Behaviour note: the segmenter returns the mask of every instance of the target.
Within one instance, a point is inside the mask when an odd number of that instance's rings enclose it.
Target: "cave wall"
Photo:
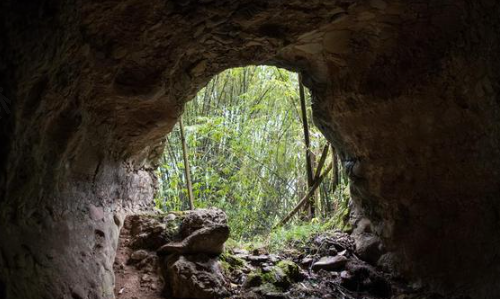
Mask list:
[[[4,96],[11,100],[12,113],[1,118],[0,237],[0,250],[0,285],[6,285],[7,298],[113,298],[113,263],[118,233],[124,214],[150,209],[155,188],[152,163],[161,154],[164,136],[172,129],[186,102],[217,73],[231,67],[253,64],[271,64],[301,72],[313,94],[313,107],[316,124],[341,153],[352,182],[352,193],[358,207],[374,222],[387,247],[397,254],[400,270],[409,277],[428,283],[436,290],[479,298],[492,298],[500,293],[496,278],[499,271],[499,200],[499,74],[499,5],[492,1],[347,1],[223,1],[205,0],[149,1],[129,0],[72,2],[52,1],[3,1],[0,13],[0,84]]]

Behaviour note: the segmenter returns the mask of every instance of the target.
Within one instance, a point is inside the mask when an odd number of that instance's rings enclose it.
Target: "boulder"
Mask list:
[[[384,249],[380,238],[373,234],[367,234],[366,233],[355,236],[356,248],[356,252],[361,259],[373,265],[377,265],[377,262],[384,252]]]
[[[210,226],[198,229],[181,241],[175,242],[171,242],[161,247],[158,251],[160,255],[172,253],[185,254],[194,254],[201,253],[217,255],[221,254],[223,251],[225,242],[229,237],[230,230],[226,224],[214,224]]]
[[[173,240],[178,233],[180,221],[172,214],[162,215],[141,214],[137,215],[128,216],[123,226],[130,230],[131,240],[131,248],[148,250],[153,251],[157,250],[160,246]]]
[[[158,255],[165,255],[173,253],[182,254],[195,254],[200,253],[207,254],[220,255],[223,251],[225,241],[229,238],[230,230],[227,224],[227,218],[224,212],[218,209],[200,209],[202,210],[189,211],[184,217],[180,225],[179,240],[170,242],[162,246],[158,251]]]
[[[181,299],[185,298],[196,299],[216,299],[223,298],[229,295],[227,287],[228,283],[224,277],[218,260],[207,255],[202,254],[194,255],[174,255],[168,257],[165,262],[164,271],[165,286],[164,293],[169,298],[177,298]]]
[[[331,256],[324,257],[322,258],[318,261],[313,264],[312,268],[315,272],[322,269],[330,271],[337,271],[342,269],[346,264],[348,260],[345,256],[339,255],[333,257]]]
[[[391,286],[388,282],[382,275],[375,271],[375,269],[369,265],[360,261],[355,261],[351,260],[346,266],[346,271],[341,272],[341,285],[352,291],[361,292],[366,292],[377,297],[386,298],[390,298],[392,294]]]
[[[210,227],[220,225],[227,225],[227,216],[222,210],[213,208],[211,209],[201,209],[192,211],[188,211],[185,215],[180,225],[180,234],[182,238],[186,238],[198,230],[206,227]]]
[[[256,291],[263,293],[268,293],[272,288],[272,291],[283,291],[288,289],[294,283],[302,280],[304,277],[301,272],[299,266],[290,261],[280,261],[276,266],[270,267],[268,271],[255,271],[249,275],[243,285],[243,289],[257,288]]]

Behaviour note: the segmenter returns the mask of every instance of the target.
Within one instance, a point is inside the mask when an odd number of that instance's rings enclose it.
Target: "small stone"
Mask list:
[[[133,262],[137,262],[141,261],[149,256],[149,253],[145,250],[139,250],[135,251],[131,254],[130,259]]]
[[[308,267],[313,263],[313,259],[310,257],[304,257],[306,258],[302,259],[301,264],[306,267]]]
[[[252,255],[254,256],[249,256],[248,259],[251,263],[256,264],[260,264],[268,261],[269,260],[269,256],[265,255],[257,255],[259,256]]]
[[[351,274],[347,271],[342,271],[340,275],[340,276],[343,281],[346,280],[351,280],[353,278]]]
[[[312,269],[315,271],[322,269],[330,271],[333,271],[342,269],[346,264],[348,260],[346,257],[342,256],[338,255],[340,256],[331,257],[331,256],[321,258],[319,261],[313,264]]]
[[[363,260],[373,265],[375,265],[384,252],[381,240],[374,235],[363,234],[356,237],[356,251],[359,257]]]
[[[272,263],[277,263],[279,260],[278,256],[274,254],[270,254],[269,257],[269,262]]]
[[[165,221],[171,222],[169,221],[173,221],[178,217],[174,214],[169,214],[165,216]]]
[[[151,290],[157,290],[157,285],[154,283],[153,282],[150,286]]]

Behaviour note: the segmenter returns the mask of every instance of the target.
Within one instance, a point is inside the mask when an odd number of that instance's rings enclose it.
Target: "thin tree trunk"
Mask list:
[[[183,154],[185,173],[187,185],[189,202],[190,210],[194,210],[194,199],[192,187],[191,177],[189,164],[188,157],[187,147],[185,139],[183,122],[182,117],[182,115],[179,119],[180,129],[181,139]]]
[[[311,188],[310,188],[308,193],[303,197],[292,211],[277,224],[274,228],[280,227],[288,222],[302,207],[304,205],[309,201],[311,197],[319,186],[328,173],[332,170],[332,165],[330,164],[327,168],[316,181]]]
[[[337,188],[339,184],[339,171],[338,158],[337,153],[334,147],[332,145],[332,163],[333,167],[332,178],[332,190],[331,192],[332,196],[332,200],[334,200],[335,193]],[[332,209],[330,209],[330,213],[337,209],[337,202],[336,202],[332,204],[331,203]]]
[[[301,107],[303,128],[304,132],[304,137],[306,148],[306,167],[308,187],[310,188],[314,185],[314,181],[312,165],[312,154],[310,150],[310,141],[309,130],[306,107],[304,87],[302,83],[302,77],[303,76],[299,75],[299,90]],[[305,209],[309,211],[309,215],[310,219],[314,218],[315,209],[314,204],[314,197],[311,196],[309,199],[309,204],[305,204]]]

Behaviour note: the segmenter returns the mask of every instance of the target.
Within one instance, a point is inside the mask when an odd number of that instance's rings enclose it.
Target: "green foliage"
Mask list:
[[[278,228],[272,231],[264,241],[265,246],[272,252],[276,252],[283,248],[296,247],[300,247],[306,243],[310,238],[311,236],[332,228],[332,223],[329,221],[325,222],[321,222],[317,219],[314,219],[310,222],[304,222]]]
[[[230,69],[214,77],[185,108],[184,120],[195,204],[196,208],[217,207],[223,209],[228,215],[233,238],[238,242],[251,239],[256,235],[267,235],[275,224],[293,208],[306,191],[305,153],[299,103],[297,74],[273,67],[261,66]],[[160,179],[160,188],[155,200],[157,208],[166,211],[171,211],[188,209],[188,203],[181,144],[178,127],[168,137],[162,164],[157,173]],[[332,192],[334,185],[330,182],[324,182],[320,190],[319,209],[323,218],[331,218],[333,209],[322,203],[328,202],[333,207],[337,199],[342,200],[342,192]],[[326,140],[312,123],[311,97],[307,96],[311,136],[311,151],[319,156]],[[326,163],[331,163],[331,156]],[[343,179],[341,185],[347,182]]]

